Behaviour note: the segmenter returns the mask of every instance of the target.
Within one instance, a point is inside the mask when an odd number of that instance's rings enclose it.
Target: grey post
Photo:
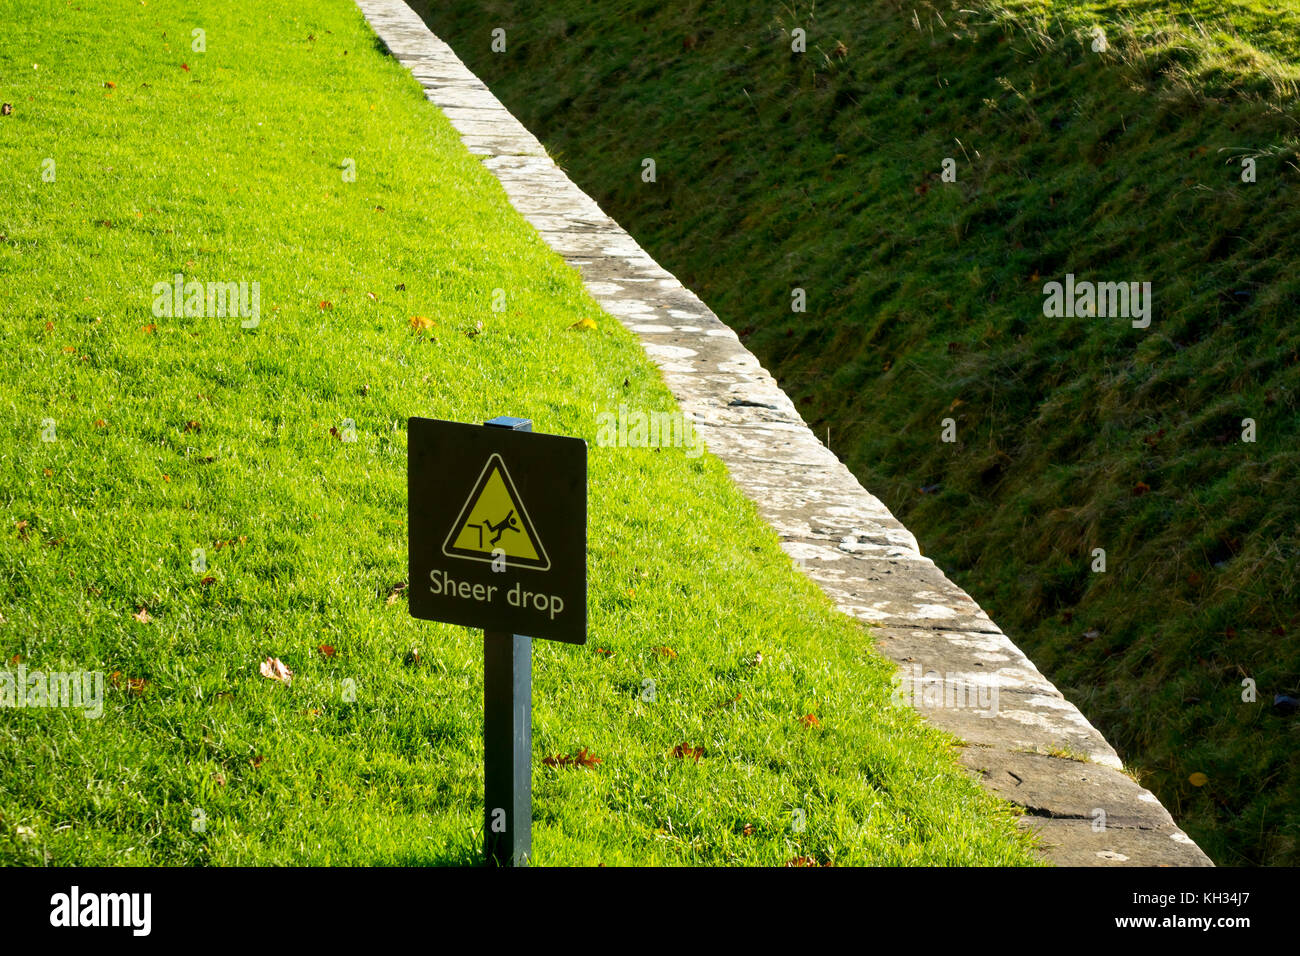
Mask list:
[[[526,866],[531,853],[531,637],[506,632],[484,630],[485,858],[489,866]],[[488,421],[484,425],[523,431],[532,431],[532,420],[501,416]]]

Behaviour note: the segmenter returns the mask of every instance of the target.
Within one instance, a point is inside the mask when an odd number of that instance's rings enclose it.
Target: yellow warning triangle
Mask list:
[[[549,560],[500,454],[492,453],[445,540],[442,551],[446,556],[491,562],[502,556],[507,566],[546,570],[551,566]]]

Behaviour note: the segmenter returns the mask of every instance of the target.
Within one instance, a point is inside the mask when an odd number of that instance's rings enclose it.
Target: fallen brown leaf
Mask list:
[[[143,678],[124,678],[120,670],[115,670],[109,676],[109,680],[113,687],[118,688],[122,688],[124,684],[128,691],[136,696],[143,696],[144,691],[148,684],[148,680]]]
[[[603,762],[601,758],[595,758],[588,749],[582,748],[576,756],[565,754],[546,757],[542,761],[545,766],[560,767],[580,766],[593,769],[596,764]]]
[[[260,672],[265,678],[281,681],[287,685],[291,683],[293,672],[277,658],[269,657],[260,664]]]
[[[334,657],[336,652],[334,647],[331,645],[323,644],[318,647],[319,652],[326,658],[330,658]]]
[[[133,615],[134,619],[141,623],[149,623],[152,619],[146,608],[142,606],[137,613]]]
[[[704,755],[704,749],[701,747],[694,747],[688,743],[677,744],[673,751],[673,755],[679,759],[692,758],[694,762],[698,763],[699,759]]]
[[[812,714],[808,714],[801,718],[799,722],[805,727],[810,729],[821,725],[820,722],[816,716]]]

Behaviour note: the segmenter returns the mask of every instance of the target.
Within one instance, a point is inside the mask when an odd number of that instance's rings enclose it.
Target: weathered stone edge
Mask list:
[[[902,667],[902,683],[932,723],[967,742],[961,759],[991,791],[1027,810],[1021,824],[1039,833],[1047,859],[1062,865],[1212,865],[1207,856],[1180,830],[1156,797],[1126,776],[1114,749],[967,595],[921,554],[915,538],[812,433],[784,392],[728,326],[656,262],[553,163],[542,146],[402,0],[356,0],[361,11],[392,55],[409,68],[467,145],[499,179],[512,203],[556,252],[581,273],[587,288],[604,309],[637,334],[685,413],[692,416],[710,451],[725,463],[735,481],[777,531],[786,550],[846,613],[872,625],[877,649]],[[977,706],[924,706],[935,674]]]

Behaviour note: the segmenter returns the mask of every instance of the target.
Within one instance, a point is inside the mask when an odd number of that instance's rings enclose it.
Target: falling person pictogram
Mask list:
[[[479,528],[479,544],[482,548],[484,526],[495,533],[490,540],[491,545],[497,545],[506,530],[520,531],[520,529],[515,519],[515,513],[513,508],[502,521],[497,523],[486,521],[474,526]]]
[[[504,560],[506,566],[546,570],[550,567],[550,563],[526,508],[500,454],[491,454],[449,532],[443,546],[443,555],[477,561]]]

